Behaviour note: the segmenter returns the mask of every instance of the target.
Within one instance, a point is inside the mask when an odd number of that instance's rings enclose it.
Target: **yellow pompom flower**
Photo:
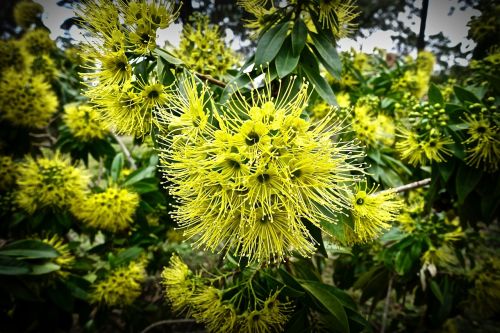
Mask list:
[[[0,191],[8,191],[12,189],[15,183],[17,176],[17,165],[10,156],[0,156]]]
[[[47,207],[64,209],[69,207],[73,203],[82,200],[88,184],[88,177],[84,170],[72,165],[70,159],[56,152],[51,158],[41,157],[34,159],[29,155],[24,162],[19,165],[19,174],[17,180],[18,188],[16,194],[16,203],[20,207],[32,215],[38,209]]]
[[[97,110],[91,105],[73,103],[65,105],[63,119],[69,130],[74,137],[84,142],[101,139],[105,138],[109,133],[109,131],[103,123]]]
[[[32,24],[37,22],[44,10],[41,5],[30,0],[22,0],[15,5],[13,13],[14,19],[17,25],[25,29],[30,27]]]
[[[58,107],[58,100],[56,95],[47,81],[40,75],[32,75],[26,72],[18,72],[14,70],[9,70],[4,73],[0,80],[0,117],[5,119],[16,125],[30,127],[41,128],[47,125]]]
[[[41,75],[49,82],[55,79],[58,73],[56,65],[50,56],[46,54],[41,54],[34,56],[26,53],[26,65],[29,69],[33,75]]]
[[[334,212],[351,205],[346,189],[365,169],[355,161],[363,156],[360,148],[350,141],[337,142],[331,139],[341,133],[342,127],[335,119],[332,111],[320,121],[312,122],[301,118],[308,103],[308,84],[304,83],[297,92],[292,93],[293,82],[286,86],[277,87],[277,98],[273,96],[269,80],[265,79],[265,88],[261,91],[253,90],[248,99],[236,91],[219,111],[212,111],[217,124],[210,120],[211,114],[207,106],[214,102],[206,95],[207,89],[201,82],[199,90],[195,79],[187,77],[172,98],[170,107],[160,112],[160,124],[166,132],[161,137],[165,145],[161,152],[161,164],[163,172],[170,182],[169,190],[180,202],[173,214],[188,238],[197,237],[195,245],[214,251],[221,245],[227,245],[235,255],[247,257],[251,261],[280,261],[294,250],[306,257],[314,251],[314,242],[303,222],[305,218],[318,227],[323,220],[335,223],[326,217],[323,209]]]
[[[111,307],[124,307],[132,304],[141,294],[141,283],[143,283],[147,277],[143,261],[138,261],[136,262],[132,262],[127,266],[118,268],[113,271],[104,279],[96,283],[93,287],[90,297],[91,302],[105,305]]]
[[[169,266],[164,268],[161,275],[163,285],[165,289],[165,294],[171,305],[173,310],[178,313],[182,313],[187,311],[189,316],[190,310],[191,298],[193,295],[195,286],[192,279],[193,273],[185,263],[174,253],[170,259]]]
[[[56,46],[55,42],[51,39],[48,31],[42,28],[36,28],[36,29],[28,31],[23,35],[21,39],[21,43],[24,49],[31,55],[48,54],[55,50]]]
[[[204,74],[208,74],[214,77],[221,77],[230,69],[235,65],[237,61],[236,56],[232,50],[226,46],[223,40],[218,26],[209,25],[209,16],[197,15],[194,19],[193,23],[184,25],[179,46],[177,53],[180,59],[189,67],[196,72]]]
[[[400,152],[402,159],[408,161],[412,166],[424,165],[428,162],[438,162],[438,163],[446,161],[446,157],[451,155],[452,153],[450,146],[454,143],[451,139],[438,132],[433,129],[428,134],[419,134],[412,130],[404,128],[398,128],[400,140],[396,144],[396,149]]]
[[[74,215],[81,220],[85,224],[93,228],[104,230],[111,232],[120,232],[128,229],[131,225],[133,221],[133,216],[139,204],[140,199],[139,195],[126,189],[122,189],[115,187],[108,187],[104,192],[91,194],[84,200],[77,205],[74,205],[73,210]]]
[[[352,214],[354,222],[354,230],[356,238],[358,242],[367,242],[372,240],[380,235],[384,229],[390,228],[389,222],[393,221],[397,217],[399,212],[403,205],[402,200],[398,198],[396,193],[391,190],[376,192],[376,186],[367,191],[367,186],[365,182],[357,185],[357,191],[351,196],[352,204]]]
[[[25,65],[24,60],[22,49],[19,42],[14,40],[0,40],[0,79],[2,75],[1,71],[6,70],[4,69],[12,68],[18,71],[23,70]]]

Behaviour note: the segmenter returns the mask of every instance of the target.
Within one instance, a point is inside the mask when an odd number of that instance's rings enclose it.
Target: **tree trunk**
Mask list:
[[[422,51],[425,47],[425,31],[427,16],[429,1],[430,0],[423,0],[422,2],[422,6],[420,18],[421,18],[420,27],[419,33],[417,41],[417,49],[418,51]]]

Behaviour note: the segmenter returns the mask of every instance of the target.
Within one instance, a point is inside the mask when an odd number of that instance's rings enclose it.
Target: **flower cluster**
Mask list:
[[[166,97],[165,87],[153,78],[148,79],[132,74],[132,64],[144,61],[144,55],[149,55],[156,47],[156,33],[158,29],[164,29],[174,21],[178,14],[173,1],[166,0],[144,1],[122,1],[102,0],[92,1],[88,0],[78,7],[78,15],[93,38],[93,42],[85,45],[84,51],[84,61],[87,65],[87,70],[82,75],[88,86],[86,94],[97,107],[102,114],[104,121],[119,134],[127,134],[142,136],[150,131],[152,118],[151,113],[156,106],[164,104]]]
[[[76,201],[82,200],[87,188],[88,178],[84,170],[73,166],[68,158],[57,153],[50,158],[42,157],[35,159],[29,156],[25,159],[27,160],[19,164],[17,182],[18,188],[16,194],[16,204],[29,213],[32,214],[38,209],[46,207],[55,208],[65,208],[69,207]]]
[[[284,302],[279,299],[280,291],[275,291],[262,297],[256,293],[253,279],[255,272],[245,281],[240,281],[224,288],[217,287],[211,284],[212,279],[205,278],[200,275],[195,275],[179,257],[174,254],[171,259],[169,267],[165,267],[162,274],[162,282],[165,288],[166,297],[170,302],[173,310],[179,313],[187,312],[186,316],[191,316],[199,323],[203,323],[209,332],[261,332],[282,331],[289,318],[293,308],[290,302]]]
[[[307,105],[308,100],[307,83],[303,83],[297,91],[293,91],[294,82],[279,87],[276,98],[273,94],[268,79],[262,91],[253,90],[249,99],[237,92],[232,95],[229,101],[218,110],[214,109],[206,87],[197,83],[195,78],[187,77],[172,98],[170,109],[160,114],[161,120],[169,130],[163,135],[164,147],[161,152],[161,167],[170,184],[170,192],[177,197],[180,204],[173,214],[188,237],[197,237],[195,244],[215,251],[221,243],[232,249],[233,253],[247,257],[251,261],[281,260],[293,250],[306,257],[314,251],[314,242],[304,223],[305,219],[318,226],[323,221],[335,223],[326,216],[325,211],[335,212],[351,206],[348,189],[349,185],[363,173],[363,168],[358,161],[364,154],[353,142],[337,142],[331,139],[342,132],[342,126],[332,118],[333,113],[318,122],[309,122],[301,117]]]
[[[418,98],[423,97],[428,90],[430,78],[432,73],[435,61],[435,58],[433,54],[425,51],[420,51],[414,64],[413,65],[411,57],[408,62],[409,64],[409,69],[404,72],[403,76],[393,83],[393,89],[403,92],[409,92]]]
[[[87,226],[112,232],[119,232],[128,229],[133,221],[133,216],[139,204],[139,195],[126,189],[122,189],[115,187],[108,187],[104,192],[91,194],[86,198],[77,206],[73,207],[72,211],[76,217],[83,221]]]
[[[22,0],[15,5],[13,13],[14,19],[17,25],[23,28],[28,28],[39,19],[43,12],[43,8],[41,5],[30,0]]]
[[[91,302],[101,304],[112,307],[113,306],[123,307],[132,304],[137,297],[141,294],[141,284],[146,278],[145,263],[140,260],[135,262],[131,262],[128,266],[120,267],[114,270],[104,279],[94,284],[93,289],[90,295]]]
[[[10,156],[0,156],[0,191],[9,191],[15,183],[16,178],[17,174],[17,165]]]
[[[109,131],[106,127],[100,120],[100,116],[96,109],[87,104],[72,103],[65,105],[63,118],[65,123],[69,130],[76,139],[86,142],[105,138],[108,135]]]
[[[237,61],[236,56],[232,50],[226,46],[223,40],[218,26],[209,25],[209,16],[196,15],[192,24],[184,24],[178,51],[176,52],[180,59],[193,71],[204,74],[208,74],[214,77],[221,77],[230,69],[235,65]]]

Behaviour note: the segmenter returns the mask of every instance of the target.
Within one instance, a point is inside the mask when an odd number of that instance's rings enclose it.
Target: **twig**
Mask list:
[[[196,73],[196,76],[201,79],[204,80],[208,81],[220,87],[224,88],[226,87],[226,83],[223,82],[212,77],[211,76],[199,73]]]
[[[391,189],[391,191],[393,191],[397,193],[399,193],[403,192],[422,187],[431,183],[431,178],[427,178],[425,179],[407,184]]]
[[[156,322],[150,325],[143,330],[142,329],[141,333],[145,333],[151,330],[152,328],[163,325],[175,324],[188,323],[193,323],[197,322],[193,319],[173,319],[169,320],[164,320]]]
[[[111,132],[115,140],[119,145],[125,156],[129,162],[132,169],[136,171],[137,167],[130,153],[130,152],[123,142],[119,136],[112,132]]]
[[[387,292],[385,300],[384,309],[382,320],[382,323],[380,333],[384,333],[385,331],[386,326],[387,322],[387,318],[389,309],[390,301],[390,296],[392,289],[393,277],[391,274],[388,285]]]

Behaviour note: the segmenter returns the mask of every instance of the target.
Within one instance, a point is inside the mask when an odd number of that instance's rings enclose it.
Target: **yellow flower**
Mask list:
[[[29,69],[33,75],[41,75],[49,82],[55,79],[58,73],[56,65],[50,56],[46,54],[40,54],[35,56],[26,54],[25,59],[26,57],[26,64]]]
[[[335,37],[339,39],[346,37],[358,26],[352,22],[359,14],[353,0],[319,0],[319,22],[322,23],[322,27],[325,28],[331,29]]]
[[[372,187],[367,193],[366,183],[361,183],[357,185],[357,190],[352,197],[352,214],[354,221],[354,230],[358,242],[367,242],[379,236],[382,232],[382,230],[390,228],[389,222],[393,221],[398,215],[399,210],[403,207],[402,201],[398,198],[396,193],[390,190],[375,192],[376,187]]]
[[[139,195],[126,189],[120,189],[116,187],[108,187],[104,192],[92,194],[87,198],[78,204],[73,206],[73,214],[87,225],[91,227],[112,232],[120,232],[129,228],[133,221],[133,216],[139,204]]]
[[[351,104],[350,99],[350,95],[346,92],[341,92],[337,94],[336,97],[339,107],[344,108],[346,108],[350,106]]]
[[[40,17],[43,12],[43,8],[41,5],[30,0],[22,0],[15,5],[13,13],[16,24],[24,29],[29,28],[32,24],[37,22],[40,18]]]
[[[19,41],[11,40],[0,40],[0,79],[2,76],[2,72],[4,69],[13,68],[18,71],[23,70],[25,66],[23,53]]]
[[[170,259],[169,266],[164,268],[161,275],[162,281],[165,291],[166,296],[175,312],[181,313],[187,311],[188,315],[190,314],[190,310],[191,298],[194,292],[194,284],[191,278],[193,274],[186,264],[174,253]]]
[[[60,266],[60,270],[57,271],[57,273],[63,276],[67,275],[69,273],[65,270],[71,268],[75,260],[75,256],[71,252],[69,248],[67,243],[64,243],[64,241],[59,235],[55,234],[50,237],[45,237],[42,241],[47,244],[51,245],[60,255],[54,259],[54,263]]]
[[[21,39],[21,43],[23,47],[29,54],[34,55],[45,54],[49,54],[56,49],[55,43],[50,37],[48,31],[42,28],[36,28],[36,29],[28,31],[23,35]]]
[[[133,303],[141,293],[141,283],[145,281],[146,275],[144,263],[139,261],[140,262],[132,262],[127,266],[118,268],[113,271],[103,280],[96,283],[93,287],[90,297],[91,302],[102,304],[112,307],[114,306],[123,307],[127,306]]]
[[[466,160],[467,164],[477,168],[482,164],[484,169],[491,172],[497,171],[499,169],[500,161],[500,136],[498,131],[498,127],[494,125],[494,123],[483,116],[467,116],[466,121],[468,128],[467,132],[470,136],[463,142],[466,146]]]
[[[73,136],[78,139],[85,142],[105,138],[109,133],[109,131],[102,122],[98,111],[90,105],[86,104],[80,104],[73,103],[65,105],[64,110],[65,112],[63,116],[64,121],[68,127]]]
[[[10,191],[15,183],[17,176],[17,165],[10,156],[0,156],[0,191]]]
[[[5,119],[16,125],[30,127],[42,128],[48,124],[53,114],[57,111],[58,103],[57,97],[50,85],[41,75],[32,75],[26,72],[18,72],[14,70],[7,70],[0,80],[0,117]]]
[[[321,121],[311,122],[301,118],[308,103],[308,84],[303,84],[297,92],[292,92],[293,82],[286,86],[277,87],[279,98],[273,97],[268,78],[263,91],[252,90],[249,99],[237,92],[218,110],[210,111],[208,107],[214,102],[205,93],[207,88],[203,85],[198,89],[194,79],[186,78],[177,93],[172,96],[171,103],[167,109],[160,110],[161,124],[167,125],[161,138],[165,147],[161,151],[161,168],[170,183],[169,187],[170,193],[178,198],[179,204],[173,214],[188,238],[196,237],[195,246],[204,247],[213,251],[225,243],[235,255],[247,257],[251,261],[279,261],[294,251],[306,256],[314,252],[314,242],[304,224],[303,218],[318,226],[323,219],[331,222],[319,206],[334,212],[351,205],[346,188],[363,171],[363,167],[353,162],[364,155],[353,142],[337,142],[333,140],[342,130],[331,111]],[[210,121],[210,115],[217,121]]]
[[[445,162],[446,160],[445,156],[450,156],[452,153],[451,149],[447,146],[455,143],[451,139],[444,136],[436,135],[431,135],[427,140],[423,142],[422,148],[425,154],[426,158],[430,161],[434,161],[439,163],[441,162]]]
[[[19,175],[17,181],[18,189],[16,195],[16,203],[24,210],[32,214],[38,209],[46,207],[63,209],[69,207],[72,203],[77,202],[82,199],[87,187],[88,181],[88,177],[84,170],[71,165],[69,158],[62,156],[57,152],[51,158],[41,157],[34,159],[28,155],[25,162],[21,163],[19,167]]]
[[[221,77],[237,63],[237,58],[231,48],[227,47],[224,42],[218,26],[213,26],[209,24],[209,17],[202,15],[196,15],[192,24],[185,24],[183,27],[179,48],[176,52],[181,60],[194,71],[203,74],[208,74],[214,77]]]
[[[420,51],[417,56],[416,62],[417,68],[417,70],[428,74],[429,76],[433,71],[434,65],[436,61],[435,57],[431,52],[425,51]]]
[[[420,135],[411,130],[404,128],[399,128],[399,135],[400,139],[396,144],[396,148],[400,153],[403,160],[407,160],[411,164],[415,166],[420,165],[424,165],[425,163],[434,161],[439,163],[446,161],[446,156],[450,156],[452,153],[450,146],[455,142],[449,138],[432,129],[430,133],[426,135],[422,134]]]

